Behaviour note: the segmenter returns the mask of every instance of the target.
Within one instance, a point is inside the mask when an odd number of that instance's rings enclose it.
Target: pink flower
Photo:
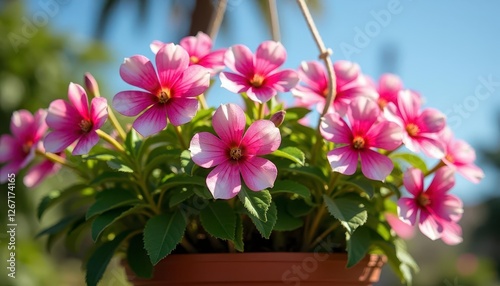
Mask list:
[[[198,32],[196,36],[189,36],[184,38],[180,41],[180,45],[186,50],[189,55],[190,61],[189,65],[197,64],[202,66],[210,70],[212,76],[221,71],[225,67],[224,62],[224,55],[227,49],[220,49],[213,51],[211,51],[213,45],[212,40],[209,36],[202,32]],[[161,48],[167,44],[160,41],[153,41],[151,45],[150,44],[151,50],[156,54]]]
[[[277,176],[277,168],[272,162],[259,156],[268,154],[277,150],[281,142],[279,129],[269,120],[258,120],[252,123],[245,133],[245,126],[246,118],[244,112],[239,106],[232,104],[219,106],[213,117],[213,128],[218,136],[205,132],[195,134],[191,140],[190,147],[193,161],[198,165],[205,168],[216,167],[207,175],[206,183],[214,198],[228,199],[234,197],[241,189],[241,176],[248,188],[254,191],[259,191],[273,186]]]
[[[440,131],[444,128],[446,124],[445,115],[439,111],[434,109],[428,108],[421,111],[421,100],[419,95],[409,90],[404,90],[399,92],[398,96],[397,105],[389,104],[385,110],[385,115],[389,120],[394,122],[401,126],[405,132],[403,132],[403,142],[408,149],[413,152],[418,152],[421,150],[429,157],[441,159],[444,155],[444,146],[437,136]]]
[[[368,178],[375,180],[384,180],[390,173],[394,166],[391,160],[385,156],[371,148],[380,148],[388,150],[393,150],[401,145],[402,136],[400,127],[396,124],[388,121],[379,121],[379,116],[380,110],[375,102],[364,97],[360,97],[352,100],[347,116],[350,122],[350,126],[336,113],[330,113],[325,116],[321,124],[320,129],[324,138],[329,141],[340,144],[347,144],[347,145],[333,149],[327,155],[329,161],[333,171],[348,175],[352,175],[356,172],[359,157],[361,161],[361,171]]]
[[[406,171],[403,179],[404,185],[412,197],[405,197],[398,200],[398,211],[400,220],[404,223],[404,225],[394,220],[388,220],[394,230],[403,237],[407,237],[411,236],[413,231],[409,231],[408,225],[414,227],[418,224],[420,231],[430,239],[435,240],[440,238],[446,243],[452,245],[462,242],[461,233],[461,228],[458,224],[463,212],[463,204],[461,200],[455,196],[447,193],[455,184],[454,174],[453,170],[447,167],[442,167],[436,171],[435,175],[431,183],[425,191],[424,188],[424,177],[421,171],[415,168],[411,168]]]
[[[333,103],[334,108],[329,110],[329,112],[336,112],[343,116],[346,112],[349,105],[353,98],[360,96],[365,96],[374,99],[378,96],[374,87],[370,85],[368,80],[361,73],[359,65],[348,61],[338,61],[333,65],[336,81],[336,94]],[[325,68],[321,63],[314,61],[309,62],[302,62],[299,68],[299,78],[306,85],[298,85],[292,89],[292,93],[297,99],[297,105],[310,108],[311,106],[316,105],[319,112],[323,111],[328,91],[328,76]]]
[[[99,137],[96,132],[104,124],[107,119],[107,100],[101,97],[93,98],[89,106],[88,98],[84,89],[79,84],[70,83],[68,90],[68,94],[69,102],[59,99],[52,102],[49,107],[46,120],[47,124],[53,131],[48,134],[44,140],[44,146],[47,151],[53,153],[57,153],[61,152],[76,141],[78,141],[72,152],[73,155],[81,155],[86,154],[99,142]]]
[[[0,170],[0,183],[7,183],[8,174],[14,173],[15,174],[32,162],[35,156],[36,149],[41,147],[40,143],[48,128],[45,122],[47,112],[41,108],[33,116],[28,110],[20,110],[13,113],[10,124],[10,129],[13,135],[7,134],[0,136],[0,163],[6,163]],[[24,182],[27,187],[34,187],[47,175],[54,172],[54,164],[46,160],[39,165],[28,170],[24,178]],[[37,175],[43,172],[44,176],[41,178]]]
[[[378,100],[379,105],[382,109],[386,107],[388,103],[397,104],[397,100],[398,94],[403,88],[403,84],[400,78],[393,74],[383,74],[379,79],[378,86],[377,90],[379,95]]]
[[[220,73],[221,86],[232,92],[237,93],[245,92],[250,99],[256,102],[263,103],[268,101],[279,92],[284,92],[288,91],[296,85],[298,81],[298,76],[296,72],[290,69],[278,70],[279,67],[285,62],[287,54],[285,49],[281,43],[272,41],[266,41],[258,46],[255,56],[253,55],[249,48],[243,45],[235,45],[229,48],[225,55],[224,63],[228,68],[237,73],[223,72]]]
[[[53,174],[56,174],[60,170],[62,166],[51,161],[47,159],[45,159],[33,166],[32,166],[24,177],[23,180],[24,185],[28,187],[34,187],[41,183],[45,179]],[[41,140],[38,145],[39,152],[45,152]],[[60,152],[62,153],[57,153],[57,155],[64,158],[65,156],[64,152]]]
[[[474,163],[476,156],[474,149],[466,142],[462,140],[458,140],[453,138],[452,131],[447,127],[441,132],[440,137],[444,144],[445,148],[445,155],[442,160],[451,168],[455,170],[465,178],[470,181],[474,183],[479,183],[484,176],[484,172],[477,166]]]
[[[189,66],[189,54],[180,46],[169,43],[160,48],[156,56],[157,75],[152,63],[146,57],[139,55],[126,58],[124,63],[120,66],[120,75],[124,81],[134,86],[145,89],[147,91],[122,91],[115,95],[112,105],[118,112],[126,116],[140,116],[134,121],[133,126],[141,135],[148,136],[159,132],[167,126],[167,118],[175,127],[189,122],[194,116],[198,109],[198,101],[195,97],[206,91],[209,85],[210,77],[209,71],[200,65]]]

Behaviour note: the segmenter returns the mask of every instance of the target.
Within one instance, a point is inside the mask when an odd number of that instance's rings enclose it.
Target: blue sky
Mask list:
[[[497,147],[500,134],[495,114],[500,111],[500,31],[500,2],[494,0],[474,1],[419,1],[415,0],[337,1],[323,1],[322,13],[314,15],[317,25],[326,45],[334,51],[333,60],[346,59],[359,63],[363,72],[375,78],[385,71],[393,71],[401,77],[406,87],[419,91],[425,99],[425,106],[436,108],[447,114],[449,122],[456,136],[469,142],[475,147]],[[113,60],[109,65],[98,71],[89,71],[104,76],[107,85],[113,94],[131,88],[119,78],[118,70],[123,58],[136,54],[152,56],[149,46],[151,40],[176,41],[179,31],[184,31],[175,15],[167,10],[169,1],[153,0],[145,25],[137,25],[136,15],[128,1],[122,1],[118,13],[114,15],[105,40],[112,52]],[[254,51],[259,43],[271,38],[262,16],[257,11],[251,0],[229,0],[227,15],[231,20],[231,26],[218,36],[215,47],[226,47],[237,43],[247,45]],[[296,68],[302,60],[316,60],[318,55],[317,49],[294,0],[278,0],[282,39],[289,55],[285,67]],[[57,13],[48,22],[59,33],[72,34],[78,44],[91,39],[101,1],[57,0],[59,4]],[[498,195],[491,192],[497,181],[491,169],[485,168],[487,178],[478,186],[459,178],[454,192],[467,203],[472,204],[487,196]],[[29,0],[28,18],[42,9],[41,3],[55,0]],[[384,64],[383,53],[388,50],[396,51],[396,64]],[[218,105],[218,100],[227,99],[226,93],[210,95],[209,103]]]

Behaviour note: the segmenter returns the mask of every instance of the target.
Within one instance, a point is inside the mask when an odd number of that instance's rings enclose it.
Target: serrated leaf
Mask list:
[[[368,215],[365,207],[364,203],[360,197],[356,195],[349,195],[341,197],[337,197],[333,199],[326,195],[323,196],[324,201],[331,215],[338,219],[347,231],[351,234],[360,226],[366,223]]]
[[[56,223],[46,228],[39,232],[36,236],[37,238],[44,235],[49,235],[56,234],[62,232],[72,224],[78,220],[82,218],[76,215],[70,215],[65,217],[64,217]]]
[[[149,279],[147,278],[152,278],[153,274],[153,266],[144,247],[143,235],[140,234],[133,237],[130,241],[127,251],[127,260],[128,264],[133,272],[139,277]]]
[[[38,220],[39,219],[41,219],[42,215],[51,207],[55,205],[56,203],[61,201],[70,196],[87,188],[88,188],[88,185],[84,184],[76,184],[78,185],[73,185],[61,191],[53,191],[51,192],[42,199],[38,206],[37,213]]]
[[[173,213],[164,213],[151,218],[146,224],[144,231],[144,246],[150,258],[151,263],[155,265],[172,251],[180,242],[184,234],[187,223],[183,215],[179,210]]]
[[[126,190],[118,189],[106,189],[96,195],[96,199],[95,203],[91,205],[87,211],[86,216],[87,219],[93,216],[115,208],[123,206],[136,204],[141,202],[136,195]]]
[[[86,264],[86,282],[88,286],[96,286],[101,279],[108,265],[116,250],[122,242],[128,235],[131,231],[125,231],[116,236],[112,241],[108,241],[97,247],[88,260]]]
[[[356,178],[352,180],[345,181],[341,181],[341,185],[348,185],[357,190],[361,193],[366,193],[370,198],[373,197],[375,191],[374,189],[374,185],[371,180],[367,179],[363,177],[359,177],[361,178]]]
[[[254,216],[250,214],[249,215],[249,216],[256,227],[257,229],[264,238],[269,239],[277,220],[277,209],[275,204],[271,203],[269,207],[269,209],[267,213],[267,220],[263,221]]]
[[[427,173],[428,170],[425,162],[422,158],[417,155],[409,153],[393,153],[388,156],[392,159],[398,159],[403,160],[408,163],[412,166],[419,169],[424,173]]]
[[[348,258],[347,267],[349,268],[355,265],[365,257],[368,252],[370,248],[371,244],[370,230],[365,227],[360,227],[351,235],[346,232],[347,250],[348,254]]]
[[[309,189],[303,185],[297,182],[289,180],[284,180],[282,181],[276,181],[273,188],[269,189],[270,193],[273,194],[284,193],[288,193],[295,194],[305,199],[310,199],[311,195],[311,193]]]
[[[256,192],[249,190],[242,186],[241,190],[238,194],[238,196],[243,205],[250,214],[255,217],[264,222],[268,220],[266,215],[268,210],[271,203],[272,198],[268,190],[264,190]]]
[[[209,203],[206,207],[201,210],[200,215],[200,220],[202,224],[204,229],[210,234],[215,237],[225,240],[235,240],[236,218],[236,214],[227,202],[228,201],[218,200]]]
[[[290,214],[287,209],[288,203],[291,201],[284,197],[277,197],[274,199],[277,209],[277,220],[273,230],[280,231],[290,231],[294,230],[303,226],[303,219],[295,217]]]
[[[127,173],[132,173],[134,172],[132,168],[128,166],[122,161],[116,158],[106,162],[108,166],[112,169],[116,171]]]
[[[175,189],[169,190],[169,198],[168,203],[169,207],[173,207],[185,201],[195,194],[192,188],[177,188]]]
[[[96,241],[99,236],[103,231],[106,228],[119,218],[123,213],[131,208],[131,206],[127,206],[129,207],[125,207],[113,209],[105,212],[99,215],[92,221],[91,230],[91,235],[94,242]]]
[[[299,149],[295,147],[284,147],[286,148],[279,149],[270,154],[272,155],[288,159],[302,166],[304,165],[305,161],[305,156],[303,152]]]
[[[172,177],[167,180],[161,185],[159,187],[160,190],[167,190],[171,188],[179,186],[194,185],[206,187],[205,178],[197,176],[189,177],[191,176],[184,175],[182,176],[176,176]]]
[[[237,215],[236,218],[236,225],[235,234],[234,245],[236,250],[242,252],[244,252],[244,240],[243,233],[244,229],[243,226],[243,222],[240,215]]]
[[[293,200],[289,200],[287,204],[287,211],[294,217],[299,218],[304,216],[310,213],[313,209],[311,205],[300,199],[295,199]]]

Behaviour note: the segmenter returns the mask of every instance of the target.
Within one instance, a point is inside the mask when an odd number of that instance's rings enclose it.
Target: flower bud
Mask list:
[[[271,116],[270,121],[273,122],[276,127],[279,127],[283,122],[285,118],[286,112],[287,111],[281,110]]]
[[[92,97],[100,97],[99,87],[98,86],[97,82],[90,72],[86,72],[84,76],[84,83],[88,93],[92,99]]]

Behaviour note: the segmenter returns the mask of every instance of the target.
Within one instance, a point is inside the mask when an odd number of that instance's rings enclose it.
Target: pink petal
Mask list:
[[[413,226],[415,225],[417,220],[417,216],[419,212],[419,209],[416,203],[413,199],[409,198],[400,198],[398,201],[398,213],[401,220],[406,223]]]
[[[277,169],[275,165],[270,161],[266,159],[258,157],[252,157],[240,165],[241,174],[246,185],[253,191],[258,191],[263,190],[267,188],[273,187],[277,176]]]
[[[476,156],[474,149],[466,142],[462,140],[452,140],[449,145],[448,151],[453,158],[456,163],[466,164],[475,162]]]
[[[255,56],[255,73],[263,76],[267,75],[281,66],[285,61],[287,56],[286,51],[282,44],[278,42],[270,41],[264,41],[258,46]]]
[[[351,124],[353,132],[357,133],[358,132],[362,133],[366,133],[372,126],[378,118],[380,113],[380,109],[375,101],[369,99],[365,97],[358,97],[353,99],[350,105],[350,112],[347,112],[347,115]]]
[[[0,137],[0,162],[2,163],[7,162],[12,160],[18,152],[20,143],[15,138],[8,134],[5,134]]]
[[[409,90],[401,90],[398,95],[398,108],[401,114],[404,121],[409,122],[414,121],[418,117],[420,110],[420,100],[416,94]]]
[[[203,57],[209,53],[212,47],[212,39],[206,34],[201,31],[197,33],[196,37],[192,36],[185,37],[180,41],[180,45],[187,51],[190,56],[195,56],[199,58]]]
[[[319,95],[324,97],[323,93],[328,87],[328,83],[326,73],[324,66],[320,63],[315,61],[309,62],[302,62],[299,68],[298,72],[300,80],[306,84]]]
[[[385,217],[387,221],[391,227],[396,233],[397,235],[403,239],[409,239],[413,237],[415,233],[415,227],[401,220],[395,215],[390,213],[385,213]]]
[[[239,145],[241,141],[245,127],[246,123],[246,119],[244,111],[236,104],[222,104],[216,111],[213,116],[212,120],[214,129],[217,134],[222,140],[224,142],[229,145]]]
[[[93,131],[102,127],[106,121],[108,116],[108,112],[107,109],[108,107],[106,98],[98,97],[100,98],[93,98],[91,102],[91,106],[90,110],[91,120],[93,123]]]
[[[402,138],[403,134],[400,126],[393,122],[385,121],[374,125],[370,128],[366,134],[371,147],[375,147],[380,148],[387,150],[393,150],[399,147],[402,143]]]
[[[435,240],[440,238],[443,231],[443,226],[436,220],[437,219],[425,211],[421,211],[420,213],[420,217],[419,228],[421,232],[432,240]]]
[[[25,110],[20,110],[18,111],[14,111],[12,115],[10,125],[10,129],[13,135],[21,141],[28,140],[33,137],[35,131],[33,127],[35,123],[33,115],[29,111]]]
[[[463,213],[463,202],[457,197],[453,195],[447,194],[446,194],[442,200],[441,205],[441,207],[438,213],[442,217],[449,221],[450,220],[454,222],[458,222],[462,217]]]
[[[434,109],[429,108],[424,110],[423,110],[417,121],[418,126],[421,132],[430,133],[436,133],[441,131],[446,125],[446,118],[444,114],[439,111]]]
[[[79,125],[82,119],[83,119],[75,108],[66,101],[61,99],[57,99],[51,103],[48,110],[48,114],[46,118],[46,122],[49,127],[55,130],[75,130],[79,129],[78,125]]]
[[[357,168],[358,160],[358,152],[352,150],[350,146],[346,146],[342,147],[336,148],[328,152],[327,157],[333,171],[341,173],[345,175],[351,175],[355,173]]]
[[[281,137],[279,129],[272,122],[268,120],[257,120],[251,124],[241,140],[241,145],[245,147],[246,153],[254,155],[265,155],[273,152],[277,150],[281,143]]]
[[[165,43],[157,40],[155,40],[150,44],[150,48],[151,50],[154,54],[158,54],[157,53],[160,49],[162,47],[166,44]]]
[[[81,135],[79,140],[72,152],[72,155],[84,155],[89,153],[92,148],[93,147],[98,143],[99,139],[99,137],[96,132],[92,131],[87,134]]]
[[[397,101],[397,95],[400,90],[403,89],[403,84],[400,78],[397,76],[393,74],[383,74],[379,79],[379,85],[378,90],[380,94],[380,97],[384,99],[389,102],[393,102],[396,103]]]
[[[325,100],[324,96],[319,94],[311,88],[303,86],[297,86],[291,90],[292,94],[296,97],[296,105],[305,107],[309,108],[314,105],[320,102],[324,102]]]
[[[241,188],[241,182],[240,173],[238,165],[226,162],[219,165],[212,170],[207,176],[206,183],[210,191],[215,199],[229,199],[234,197],[240,192]]]
[[[210,84],[210,71],[202,66],[197,65],[193,65],[188,67],[182,74],[172,87],[172,97],[194,97],[199,95],[205,92],[208,88]]]
[[[250,86],[249,82],[248,81],[245,77],[232,73],[228,72],[221,72],[219,76],[221,83],[221,87],[225,88],[230,91],[237,94],[246,91]]]
[[[47,152],[56,153],[62,152],[65,149],[78,139],[81,136],[78,132],[70,130],[57,130],[49,133],[44,139],[44,147]]]
[[[392,160],[385,156],[377,152],[370,149],[366,149],[359,153],[361,162],[362,173],[369,179],[383,181],[391,172],[394,167]]]
[[[183,71],[186,70],[189,65],[189,56],[185,49],[178,45],[172,44],[174,43],[169,43],[160,48],[160,49],[156,55],[156,63],[158,74],[159,81],[162,88],[171,88],[182,74]]]
[[[455,184],[454,170],[448,167],[442,167],[437,170],[431,183],[427,189],[426,193],[433,196],[437,196],[442,195],[451,189]]]
[[[11,174],[17,174],[22,167],[21,166],[20,162],[9,162],[9,163],[5,165],[0,168],[0,184],[3,184],[7,182],[8,180],[8,175]]]
[[[69,84],[68,93],[68,97],[70,102],[77,111],[81,117],[85,118],[86,119],[90,119],[89,116],[90,115],[89,111],[89,107],[88,98],[86,93],[84,89],[80,85],[72,83]]]
[[[404,173],[403,178],[403,183],[408,192],[412,194],[415,197],[419,196],[423,191],[424,185],[424,178],[423,174],[421,170],[416,168],[410,168]]]
[[[57,165],[49,160],[45,160],[40,163],[30,168],[23,179],[24,185],[30,188],[38,185],[45,179],[51,175],[57,172],[61,167],[61,165]]]
[[[196,114],[198,110],[198,100],[195,98],[171,98],[166,105],[166,110],[168,119],[174,126],[178,126],[186,123],[190,121]]]
[[[485,175],[482,169],[472,163],[464,165],[460,165],[456,167],[456,171],[466,179],[472,182],[477,184],[478,183],[483,179]]]
[[[441,238],[446,244],[451,245],[456,245],[462,242],[463,241],[462,236],[462,230],[460,226],[458,224],[454,223],[444,223],[443,226],[444,227],[443,231],[441,235]]]
[[[428,156],[432,158],[440,159],[444,157],[445,155],[445,148],[444,144],[440,141],[431,136],[426,136],[422,135],[418,137],[417,137],[414,143],[418,143],[417,144],[422,151]]]
[[[249,48],[243,45],[235,45],[230,47],[225,54],[224,63],[231,70],[239,73],[246,77],[251,77],[254,73],[254,63],[253,61],[254,57],[252,53]]]
[[[141,55],[136,55],[129,58],[125,58],[124,63],[120,67],[120,75],[125,82],[132,85],[137,87],[142,88],[150,92],[155,94],[160,89],[160,85],[154,68],[152,64],[149,59]]]
[[[265,85],[271,87],[279,92],[286,92],[296,86],[299,80],[298,75],[294,70],[286,69],[273,74],[268,76],[265,81]]]
[[[48,127],[46,123],[47,111],[44,109],[39,109],[34,115],[34,121],[35,129],[34,140],[38,142],[38,141],[44,137],[46,132],[48,129]]]
[[[260,103],[265,103],[271,99],[271,98],[277,94],[277,91],[271,87],[265,86],[258,87],[258,88],[251,86],[246,92],[248,97],[253,101]]]
[[[162,104],[156,104],[152,106],[142,114],[134,121],[133,126],[134,129],[143,136],[146,137],[155,134],[159,132],[165,128],[167,124],[167,113],[166,106]]]
[[[334,71],[336,78],[336,82],[338,87],[341,87],[346,84],[356,80],[360,75],[360,68],[358,64],[347,61],[341,60],[336,62],[335,62],[333,66],[334,67]]]
[[[158,102],[158,98],[154,95],[150,93],[141,91],[123,91],[116,94],[113,99],[112,104],[113,108],[117,110],[121,114],[127,116],[135,116],[154,104]]]
[[[207,68],[211,69],[211,73],[212,77],[214,75],[225,67],[224,62],[224,56],[227,50],[228,49],[220,49],[215,51],[214,51],[199,59],[199,60],[198,64]]]
[[[320,129],[322,136],[327,140],[332,142],[337,143],[351,144],[353,138],[352,131],[344,120],[336,113],[330,113],[325,115],[325,116],[321,122]]]
[[[191,153],[192,159],[196,164],[202,167],[206,168],[210,168],[220,164],[228,160],[227,147],[224,142],[217,137],[210,133],[206,132],[201,132],[196,134],[195,134],[191,140],[189,149]]]

